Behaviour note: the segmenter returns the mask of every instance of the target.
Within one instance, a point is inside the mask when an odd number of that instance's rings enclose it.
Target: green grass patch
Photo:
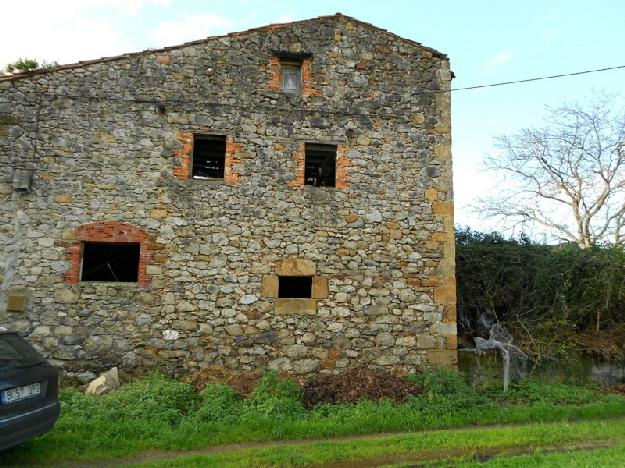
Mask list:
[[[484,462],[477,462],[473,461],[464,463],[459,466],[466,467],[505,467],[509,468],[516,467],[565,467],[569,468],[608,467],[614,467],[623,466],[625,462],[625,445],[620,447],[589,450],[571,450],[564,453],[540,453],[528,455],[512,456],[498,456],[491,460]]]
[[[479,392],[465,384],[459,374],[451,371],[423,372],[410,378],[423,387],[425,395],[412,397],[405,403],[361,401],[355,404],[333,405],[319,405],[310,410],[304,408],[299,387],[270,373],[265,376],[249,398],[242,398],[226,385],[210,385],[198,395],[191,386],[154,373],[113,393],[99,397],[87,396],[71,388],[61,391],[62,413],[55,430],[24,445],[0,454],[0,464],[75,459],[79,460],[115,458],[149,450],[187,450],[233,443],[287,439],[306,439],[385,432],[418,431],[462,426],[601,418],[625,415],[625,397],[606,393],[596,385],[580,386],[523,381],[512,385],[510,391],[504,394],[498,389]]]
[[[144,463],[139,466],[148,467],[180,467],[209,466],[232,467],[261,466],[302,466],[318,464],[366,461],[377,465],[396,464],[401,466],[401,461],[420,462],[447,462],[454,465],[473,466],[476,454],[493,453],[500,451],[530,448],[537,451],[552,450],[562,447],[591,442],[625,444],[625,420],[606,422],[552,423],[539,423],[526,426],[482,429],[436,431],[413,434],[344,441],[317,442],[306,444],[245,449],[222,453],[185,455],[177,458]],[[583,461],[590,462],[594,453],[606,460],[614,460],[622,450],[605,451],[577,452],[562,454],[541,454],[526,456],[500,456],[490,461],[493,466],[536,466],[542,461],[555,460],[549,466],[572,466],[564,462],[576,459],[581,463],[573,466],[584,466]]]

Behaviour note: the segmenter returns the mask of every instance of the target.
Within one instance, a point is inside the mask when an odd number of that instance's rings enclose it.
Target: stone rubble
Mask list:
[[[113,367],[113,368],[97,377],[97,378],[88,383],[85,388],[84,393],[88,395],[103,395],[119,388],[120,386],[118,371],[117,367]]]

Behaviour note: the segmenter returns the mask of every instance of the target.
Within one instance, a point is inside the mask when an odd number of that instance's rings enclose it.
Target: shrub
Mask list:
[[[520,380],[512,383],[507,393],[492,391],[491,396],[498,401],[522,405],[535,404],[558,405],[581,405],[593,403],[601,397],[603,392],[599,386],[593,383],[584,385],[578,385],[555,383],[544,383],[530,379],[525,380]]]
[[[242,404],[242,399],[232,387],[222,384],[210,384],[200,393],[201,399],[201,403],[197,412],[197,417],[202,420],[215,422],[218,421],[233,420],[239,417],[243,409]]]
[[[70,388],[62,388],[59,393],[59,398],[62,408],[62,414],[66,417],[76,419],[90,419],[97,416],[100,407],[98,398],[85,395],[77,389],[69,387]]]
[[[249,398],[245,400],[246,411],[246,415],[252,419],[259,416],[275,418],[279,419],[292,417],[303,414],[305,410],[301,398],[301,389],[296,383],[291,380],[280,378],[276,372],[268,371],[263,376],[259,383],[255,386]]]
[[[613,331],[625,323],[625,250],[603,246],[581,249],[575,245],[546,245],[534,243],[526,237],[506,239],[498,233],[485,234],[467,229],[456,231],[456,252],[459,337],[472,345],[472,337],[486,333],[478,325],[480,317],[487,311],[492,312],[494,319],[506,324],[516,337],[537,360],[563,361],[570,357],[578,347],[575,335],[585,331]],[[621,330],[621,339],[615,339],[616,343],[623,343]],[[619,351],[612,353],[618,357]]]
[[[417,373],[408,376],[409,380],[421,386],[426,393],[437,395],[446,395],[453,394],[470,393],[474,391],[465,381],[461,372],[445,369],[426,369]]]
[[[422,404],[414,400],[410,401],[413,407],[426,407],[436,402],[447,407],[456,407],[477,406],[491,403],[489,399],[483,395],[479,394],[475,389],[467,384],[461,372],[445,369],[426,369],[422,371],[408,376],[407,378],[421,387],[429,402]]]
[[[159,373],[151,373],[143,378],[132,383],[125,385],[120,389],[103,397],[102,402],[106,404],[108,409],[108,416],[117,419],[133,418],[147,420],[158,420],[172,424],[178,422],[183,416],[197,408],[197,396],[191,385],[168,378]]]

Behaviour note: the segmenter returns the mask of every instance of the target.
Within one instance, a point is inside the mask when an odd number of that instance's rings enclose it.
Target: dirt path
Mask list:
[[[524,455],[536,453],[546,454],[561,453],[576,451],[587,451],[608,448],[613,448],[619,445],[602,441],[591,443],[557,446],[509,447],[502,447],[489,449],[465,450],[460,449],[452,450],[407,453],[388,456],[384,456],[326,464],[311,465],[310,468],[369,468],[406,463],[416,467],[435,462],[450,461],[468,455],[472,455],[476,461],[484,462],[502,455],[509,456]],[[273,443],[241,444],[207,448],[198,450],[162,452],[162,451],[145,452],[136,456],[111,460],[88,461],[73,463],[65,463],[53,466],[79,468],[126,466],[148,462],[174,460],[182,456],[203,455],[236,451],[245,449],[278,446],[306,446],[320,441],[277,441]],[[356,438],[343,438],[339,440],[372,439],[364,436]],[[386,436],[380,435],[373,438],[382,438]],[[325,441],[338,439],[320,439]]]
[[[45,465],[54,468],[88,468],[95,467],[99,468],[130,465],[153,461],[169,460],[188,455],[200,455],[225,453],[249,449],[285,446],[299,446],[303,447],[321,442],[336,441],[346,441],[373,440],[405,435],[413,435],[417,432],[402,432],[398,433],[383,433],[353,436],[346,436],[327,438],[306,439],[274,440],[234,444],[222,445],[190,450],[167,451],[157,450],[143,452],[134,456],[104,460],[72,461],[62,461],[57,464]],[[480,429],[489,428],[486,426],[481,426]],[[422,431],[426,432],[439,432],[437,431]],[[505,427],[503,426],[491,426],[495,427]],[[460,430],[470,430],[464,428]]]
[[[530,449],[522,447],[503,447],[491,449],[463,450],[450,450],[419,453],[415,452],[388,456],[375,457],[357,460],[327,464],[312,465],[308,468],[362,468],[377,467],[407,463],[416,467],[436,462],[452,461],[463,456],[472,455],[476,461],[482,463],[501,455],[512,456],[533,454],[539,452],[545,454],[564,453],[574,451],[588,451],[598,449],[613,448],[619,445],[601,442],[592,443],[551,447],[534,446]]]
[[[55,463],[46,463],[46,466],[56,468],[89,468],[94,467],[99,468],[131,465],[154,461],[173,460],[183,456],[221,454],[249,449],[285,446],[299,446],[304,447],[322,442],[339,441],[377,440],[387,438],[414,435],[418,433],[459,432],[507,428],[516,428],[538,424],[534,421],[530,423],[475,426],[468,426],[435,430],[357,435],[327,438],[264,441],[214,446],[199,449],[170,451],[156,450],[143,452],[133,456],[104,460],[90,460],[78,461],[66,460]],[[477,460],[486,460],[498,455],[519,455],[533,453],[538,450],[544,453],[564,452],[574,450],[591,450],[599,448],[612,448],[615,444],[605,441],[596,441],[591,443],[577,444],[565,444],[561,446],[533,446],[530,450],[526,447],[504,447],[489,449],[431,451],[420,453],[411,453],[346,462],[314,466],[350,468],[355,467],[368,467],[407,462],[421,463],[460,457],[467,454],[475,454]],[[615,421],[625,419],[623,416],[612,418],[604,418],[597,420],[586,420],[578,422],[589,422],[603,420]]]

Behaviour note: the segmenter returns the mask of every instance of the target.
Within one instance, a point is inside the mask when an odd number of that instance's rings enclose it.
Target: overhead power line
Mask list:
[[[554,75],[535,77],[523,79],[487,84],[468,86],[469,87],[452,88],[451,91],[458,91],[471,90],[483,88],[496,87],[514,84],[526,83],[530,82],[553,79],[601,72],[619,69],[625,69],[625,65],[621,65],[617,66],[614,66],[568,73],[563,73]]]

